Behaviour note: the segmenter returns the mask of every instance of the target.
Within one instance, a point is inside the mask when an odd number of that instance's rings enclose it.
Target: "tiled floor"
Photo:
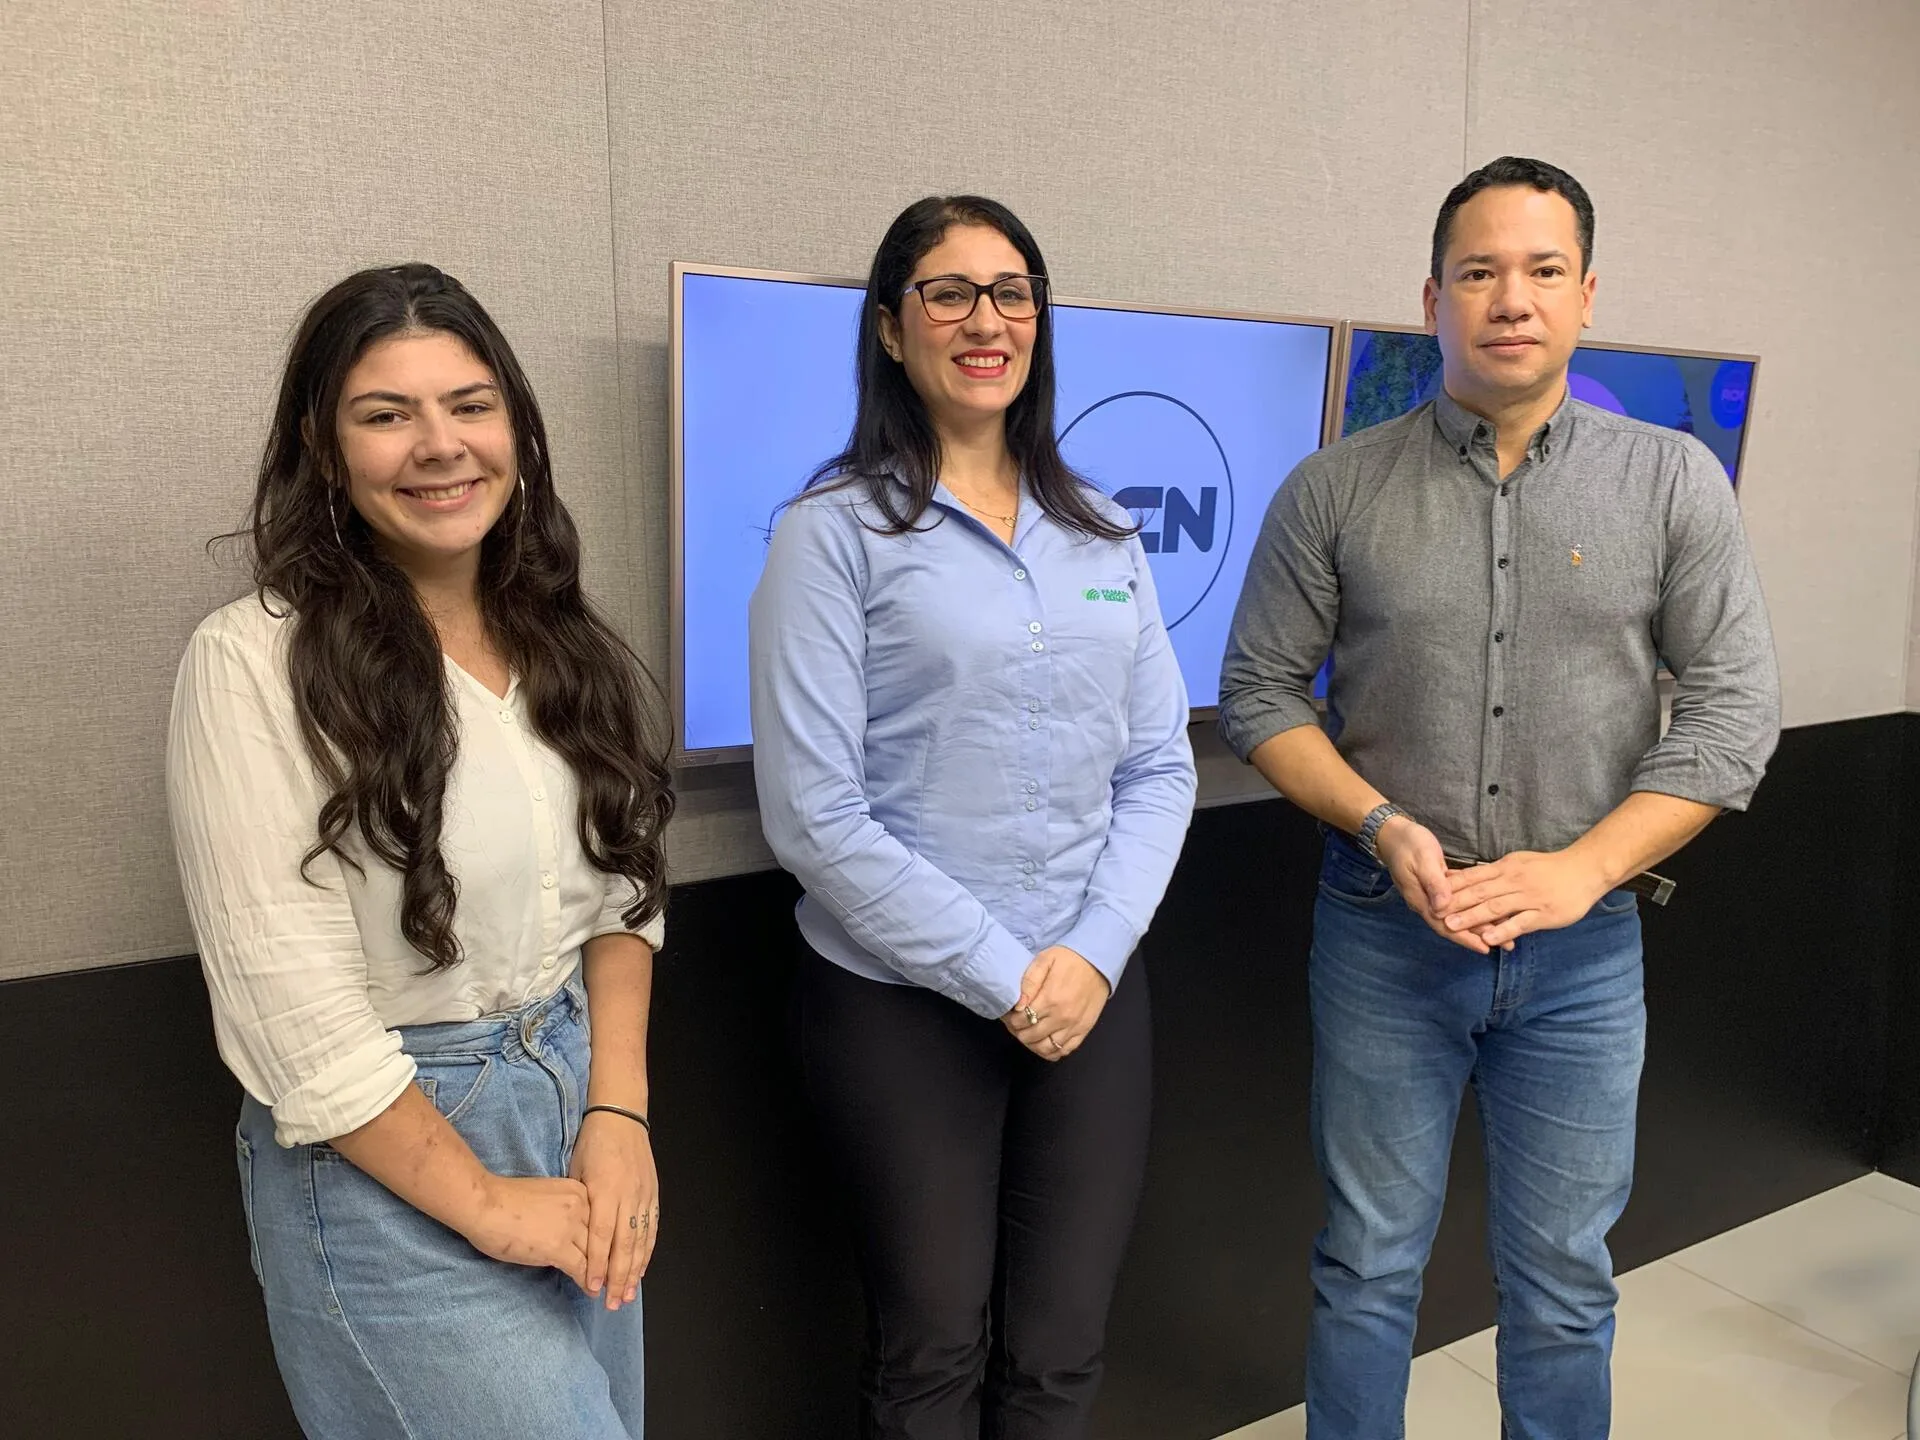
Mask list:
[[[1920,1346],[1920,1189],[1873,1174],[1623,1276],[1614,1368],[1615,1440],[1906,1440],[1907,1377]],[[1415,1364],[1408,1408],[1408,1440],[1494,1440],[1500,1430],[1495,1391],[1493,1334],[1490,1330],[1423,1357]],[[1236,1431],[1222,1440],[1301,1440],[1305,1433],[1304,1411],[1293,1410]]]

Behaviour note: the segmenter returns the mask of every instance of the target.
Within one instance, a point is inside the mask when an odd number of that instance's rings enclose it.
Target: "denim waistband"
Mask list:
[[[1327,847],[1336,851],[1346,858],[1357,864],[1371,868],[1380,869],[1384,868],[1379,862],[1362,850],[1355,839],[1346,833],[1319,821],[1317,827],[1324,839]]]
[[[498,1054],[528,1047],[532,1035],[544,1028],[561,1023],[584,1024],[587,1010],[587,998],[583,982],[577,971],[555,992],[518,1010],[469,1021],[440,1022],[398,1027],[403,1051],[411,1056]]]

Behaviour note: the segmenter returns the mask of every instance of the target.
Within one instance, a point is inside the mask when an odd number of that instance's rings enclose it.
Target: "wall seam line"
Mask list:
[[[1470,152],[1473,112],[1474,71],[1473,56],[1474,13],[1477,0],[1465,0],[1466,28],[1464,55],[1461,176],[1467,175],[1471,166]]]
[[[601,0],[604,157],[609,205],[606,237],[611,317],[615,349],[615,389],[618,424],[620,468],[620,509],[627,543],[636,541],[636,497],[639,487],[633,470],[638,462],[632,446],[631,426],[638,423],[638,417],[624,414],[624,403],[628,390],[628,361],[621,320],[617,227],[618,223],[612,132],[609,0]],[[636,652],[643,648],[644,604],[630,577],[635,569],[644,575],[653,573],[650,566],[628,565],[628,574],[619,578],[618,589],[626,622],[623,628]]]

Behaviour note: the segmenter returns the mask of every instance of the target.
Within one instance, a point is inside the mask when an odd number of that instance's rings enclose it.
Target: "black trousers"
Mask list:
[[[803,945],[794,1016],[807,1093],[853,1206],[869,1328],[860,1379],[862,1440],[1076,1440],[1084,1435],[1101,1374],[1106,1315],[1143,1183],[1150,1103],[1151,1039],[1146,974],[1136,954],[1092,1032],[1072,1056],[1053,1064],[1030,1054],[1002,1027],[933,992],[856,977]]]

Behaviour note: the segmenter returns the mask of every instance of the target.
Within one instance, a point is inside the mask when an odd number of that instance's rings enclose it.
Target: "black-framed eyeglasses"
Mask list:
[[[1046,303],[1047,277],[1032,275],[1012,275],[1000,277],[984,286],[963,276],[949,275],[934,277],[911,283],[903,293],[918,291],[927,319],[936,324],[952,324],[966,320],[974,314],[981,294],[985,293],[1000,316],[1010,322],[1035,319]]]

